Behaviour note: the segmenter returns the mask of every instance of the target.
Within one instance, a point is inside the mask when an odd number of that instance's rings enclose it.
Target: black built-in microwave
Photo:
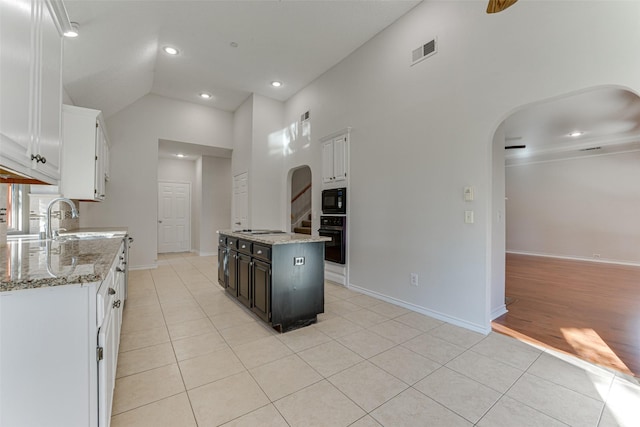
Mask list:
[[[335,188],[333,189],[327,189],[322,191],[322,214],[346,214],[346,188]]]

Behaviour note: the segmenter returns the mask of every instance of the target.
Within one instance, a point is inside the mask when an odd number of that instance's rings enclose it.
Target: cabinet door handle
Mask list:
[[[119,308],[121,305],[121,300],[118,300],[113,303],[113,308]]]
[[[125,270],[119,267],[116,267],[116,271],[119,272],[124,272]]]
[[[31,160],[36,160],[37,163],[41,163],[44,164],[46,163],[46,159],[44,156],[38,155],[40,154],[34,155],[32,153],[31,158]]]
[[[114,295],[116,293],[115,289],[111,288],[108,288],[108,294],[110,295]]]

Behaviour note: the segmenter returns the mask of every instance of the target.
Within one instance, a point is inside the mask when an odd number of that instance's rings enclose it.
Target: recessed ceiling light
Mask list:
[[[278,81],[272,81],[270,86],[277,87],[275,88],[280,87],[282,86],[282,82]]]
[[[568,136],[572,137],[576,137],[580,136],[584,134],[584,132],[578,131],[574,131],[568,134],[570,135]]]
[[[179,53],[178,49],[175,48],[171,46],[165,46],[163,49],[165,53],[169,54],[170,55],[176,55]]]
[[[184,158],[186,156],[183,154],[177,154],[176,156],[180,158]]]
[[[79,24],[76,22],[70,22],[71,28],[64,32],[64,36],[69,38],[73,38],[78,37],[79,33]]]
[[[199,94],[200,97],[204,99],[211,99],[212,97],[213,96],[209,93],[203,92]]]

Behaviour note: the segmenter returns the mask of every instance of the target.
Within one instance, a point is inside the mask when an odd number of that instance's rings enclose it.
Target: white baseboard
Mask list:
[[[473,323],[432,310],[391,297],[378,293],[349,283],[349,288],[359,292],[384,301],[392,304],[397,305],[412,311],[420,313],[457,326],[487,335],[492,331],[490,325],[485,326]]]
[[[640,262],[635,262],[623,261],[607,259],[597,259],[585,257],[571,256],[567,256],[552,254],[534,252],[516,251],[506,251],[506,253],[511,254],[525,255],[532,256],[545,257],[571,260],[580,261],[584,261],[600,263],[633,266],[640,266]]]
[[[129,267],[129,270],[142,270],[153,269],[157,269],[157,264],[153,263],[155,264],[137,266],[133,266]]]
[[[490,320],[494,320],[499,317],[507,313],[508,311],[505,304],[503,304],[492,311],[490,315]]]
[[[344,286],[348,286],[346,284],[345,276],[325,269],[325,279],[330,281],[335,282]]]

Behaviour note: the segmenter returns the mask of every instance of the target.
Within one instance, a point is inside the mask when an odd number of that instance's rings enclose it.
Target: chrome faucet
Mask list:
[[[56,198],[50,201],[47,207],[46,226],[46,235],[47,239],[52,239],[53,235],[51,224],[51,212],[53,204],[57,202],[66,202],[71,208],[72,218],[78,218],[79,216],[78,212],[74,204],[70,199],[61,197],[60,198]]]

